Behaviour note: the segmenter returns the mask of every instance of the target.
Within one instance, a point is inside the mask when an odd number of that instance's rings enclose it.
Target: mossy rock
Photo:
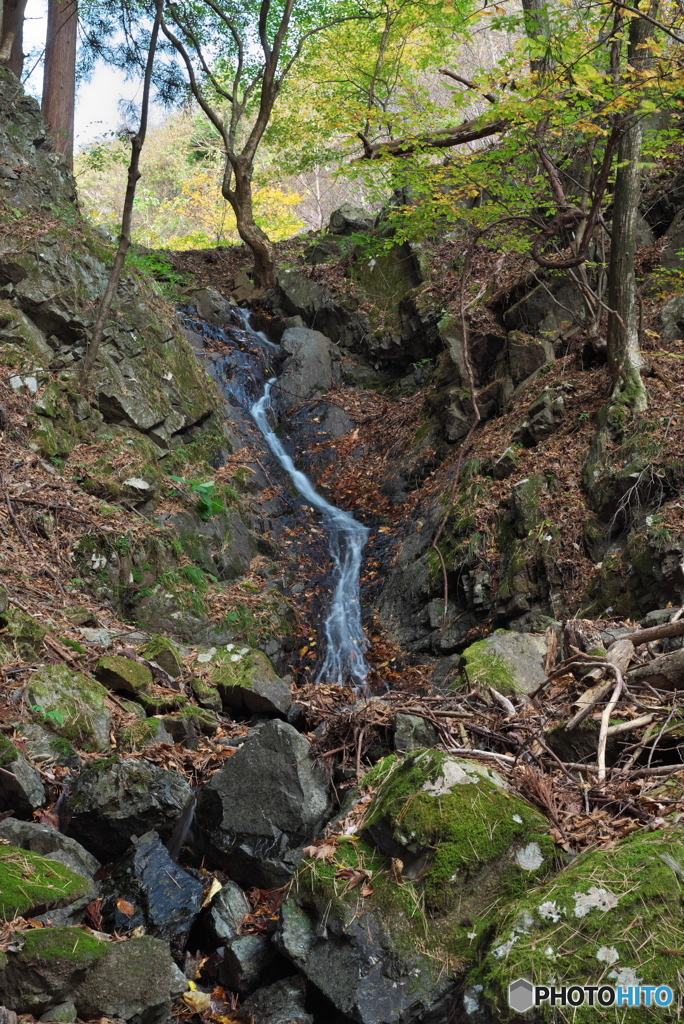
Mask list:
[[[175,678],[182,674],[184,667],[184,659],[182,650],[179,645],[162,635],[154,635],[140,653],[147,659],[154,662],[170,675]]]
[[[388,770],[365,817],[364,832],[383,853],[402,860],[406,877],[420,879],[426,908],[434,913],[445,912],[458,905],[461,915],[482,918],[502,895],[528,888],[531,878],[539,877],[551,870],[553,849],[546,819],[520,798],[509,793],[506,783],[496,772],[480,763],[458,759],[436,750],[417,750],[403,759],[386,759],[376,771]]]
[[[89,879],[72,871],[65,865],[59,862],[11,845],[0,845],[0,914],[4,920],[11,920],[18,916],[29,917],[72,904],[77,900],[91,893],[92,885]]]
[[[107,692],[104,686],[82,673],[73,671],[63,664],[48,665],[31,675],[27,688],[29,702],[38,720],[49,726],[50,730],[85,750],[104,751],[109,750],[112,721],[105,703]]]
[[[32,617],[19,609],[9,608],[3,612],[0,618],[0,625],[3,629],[2,639],[5,646],[12,649],[22,659],[30,662],[37,659],[48,631]]]
[[[279,678],[268,658],[259,650],[229,644],[224,648],[200,653],[195,668],[196,672],[210,684],[218,689],[224,707],[257,713],[286,714],[292,702],[291,687],[287,682]],[[206,671],[202,672],[202,666],[206,666]]]
[[[223,705],[221,697],[216,686],[201,678],[193,678],[190,683],[193,695],[201,707],[217,713],[221,712]]]
[[[139,719],[121,730],[118,737],[118,748],[125,751],[136,751],[161,743],[173,744],[173,738],[166,728],[162,720],[155,717]]]
[[[682,949],[682,876],[684,872],[684,847],[679,829],[640,833],[628,837],[609,850],[595,850],[584,854],[552,880],[506,907],[503,920],[483,962],[468,980],[483,987],[483,997],[498,1021],[517,1019],[506,1003],[509,982],[522,976],[539,985],[552,980],[557,985],[623,984],[668,985],[677,993],[680,989],[681,959],[671,951]],[[592,1024],[596,1019],[616,1020],[616,1011],[595,1006],[572,1009],[572,1020],[579,1024]],[[670,1008],[657,1008],[657,1020],[667,1022],[681,1019],[676,997]],[[539,1008],[532,1019],[537,1022],[557,1019],[552,1008]],[[652,1010],[630,1009],[629,1019],[656,1019]]]
[[[20,816],[30,817],[33,811],[45,804],[45,790],[40,773],[32,766],[10,740],[0,734],[0,768],[5,769],[0,775],[0,811],[12,810]]]
[[[5,1006],[15,1008],[20,1012],[37,1015],[71,997],[92,966],[105,956],[110,946],[109,942],[98,939],[79,927],[50,927],[19,933],[0,976],[0,988]]]
[[[527,633],[519,633],[503,630],[498,630],[489,637],[473,644],[463,652],[463,661],[469,686],[491,686],[504,695],[533,692],[546,678],[544,663],[546,652],[546,637]]]
[[[110,689],[129,693],[136,696],[141,693],[149,693],[153,684],[153,676],[149,667],[132,659],[121,656],[114,655],[104,657],[99,660],[95,673],[98,680]]]

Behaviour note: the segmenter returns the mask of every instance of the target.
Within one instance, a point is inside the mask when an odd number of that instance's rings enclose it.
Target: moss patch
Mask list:
[[[75,927],[53,927],[25,932],[25,942],[22,952],[22,958],[50,963],[60,960],[69,962],[69,964],[86,966],[105,954],[109,947],[109,943],[95,938],[82,929]]]
[[[84,749],[97,750],[109,750],[109,736],[112,724],[110,715],[105,705],[107,690],[99,683],[82,673],[72,671],[64,664],[46,666],[31,676],[28,686],[29,701],[36,716],[54,732]]]
[[[0,914],[6,921],[18,916],[31,916],[53,908],[66,906],[91,892],[91,884],[89,880],[75,873],[61,863],[12,846],[0,846]]]
[[[0,626],[3,630],[2,635],[3,643],[14,650],[17,655],[27,661],[34,661],[38,655],[48,631],[29,615],[18,609],[11,608],[2,613],[0,617]]]
[[[484,985],[488,1001],[498,1012],[498,1019],[507,1020],[513,1016],[507,1005],[507,987],[512,978],[525,977],[538,985],[552,978],[556,984],[666,984],[680,992],[681,955],[673,952],[684,948],[684,924],[681,911],[684,888],[681,873],[684,868],[684,843],[678,830],[671,830],[636,834],[622,841],[613,850],[596,850],[583,855],[549,883],[531,892],[505,910],[505,919],[479,971],[471,979]],[[615,1009],[581,1007],[572,1011],[572,1020],[580,1024],[598,1019],[616,1020]],[[669,1009],[627,1011],[630,1019],[656,1018],[660,1021],[680,1020],[677,997]],[[537,1019],[554,1020],[552,1009],[539,1010]]]

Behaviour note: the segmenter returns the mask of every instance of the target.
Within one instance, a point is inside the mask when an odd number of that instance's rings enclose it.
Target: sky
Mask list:
[[[119,107],[119,100],[139,100],[142,87],[141,81],[126,81],[123,74],[115,68],[107,67],[100,62],[89,81],[80,83],[78,88],[75,115],[75,147],[78,151],[106,133],[116,129],[123,123]],[[37,53],[26,61],[25,71],[29,71],[36,63],[45,43],[47,15],[47,0],[28,0],[26,8],[24,38],[24,52],[30,54],[34,49]],[[42,91],[42,62],[40,62],[24,85],[28,91],[39,99]],[[152,107],[150,125],[161,123],[164,116],[162,109]]]

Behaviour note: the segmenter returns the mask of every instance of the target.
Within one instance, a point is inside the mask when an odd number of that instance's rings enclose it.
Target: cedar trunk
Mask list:
[[[0,39],[0,62],[10,69],[17,77],[21,77],[23,70],[24,55],[23,50],[23,32],[24,14],[27,0],[5,0],[1,7],[2,15],[1,19],[2,29]]]
[[[44,79],[42,102],[42,110],[50,132],[54,149],[65,157],[69,167],[73,166],[76,53],[78,20],[78,0],[49,0]]]

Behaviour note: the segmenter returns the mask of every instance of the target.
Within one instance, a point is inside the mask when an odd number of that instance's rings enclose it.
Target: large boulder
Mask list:
[[[28,817],[45,803],[45,790],[40,773],[27,761],[16,747],[5,736],[0,736],[0,811],[13,811],[19,815]]]
[[[304,864],[286,898],[278,940],[280,947],[341,1013],[362,1024],[441,1024],[448,1016],[468,967],[476,963],[494,922],[497,904],[511,892],[529,887],[551,868],[553,847],[546,820],[521,799],[510,793],[504,779],[483,765],[450,757],[440,751],[416,751],[403,760],[392,755],[365,776],[366,785],[379,788],[365,815],[361,836],[340,836],[332,859],[312,859]]]
[[[253,728],[245,742],[223,768],[216,772],[200,792],[197,809],[197,821],[211,855],[239,882],[266,887],[283,885],[290,879],[300,859],[303,844],[314,836],[326,819],[331,807],[329,784],[324,772],[314,761],[308,741],[292,726],[278,719]]]
[[[27,687],[27,693],[33,712],[56,734],[87,750],[106,751],[110,750],[111,717],[105,702],[107,691],[104,686],[82,673],[71,670],[64,663],[46,666],[31,675]]]
[[[534,984],[577,985],[669,985],[676,993],[680,990],[679,958],[673,954],[681,920],[681,879],[684,869],[678,829],[654,832],[638,832],[609,849],[593,850],[580,856],[551,882],[521,895],[507,904],[485,957],[468,978],[466,1018],[476,1024],[497,1024],[501,1021],[520,1020],[508,1007],[508,985],[517,978],[527,978]],[[577,1009],[576,1021],[615,1020],[616,1007]],[[657,1019],[667,1023],[681,1019],[676,997],[671,1006],[656,1009]],[[556,1020],[554,1010],[546,1004],[530,1017],[536,1022]]]
[[[463,653],[462,658],[469,685],[491,686],[507,696],[518,693],[530,693],[545,681],[547,674],[544,667],[547,646],[545,636],[528,633],[518,633],[500,629],[488,637],[469,646]]]
[[[10,950],[4,958],[0,953],[0,988],[4,1004],[8,1009],[52,1020],[51,1010],[70,1002],[79,1018],[88,1019],[105,1017],[137,1024],[166,1024],[169,1018],[172,1000],[188,988],[188,984],[173,962],[167,944],[147,936],[120,943],[107,942],[80,928],[60,927],[33,930],[17,934]]]
[[[373,228],[375,221],[375,215],[369,211],[349,203],[344,203],[331,213],[328,226],[330,233],[338,235],[350,235],[354,233],[368,232]]]
[[[194,667],[197,676],[205,685],[204,700],[211,701],[211,693],[215,693],[219,699],[219,705],[232,710],[286,715],[292,702],[291,685],[277,675],[268,658],[259,650],[229,644],[224,648],[214,648],[200,652]],[[203,692],[198,688],[197,693]]]
[[[102,886],[102,914],[105,921],[115,930],[134,929],[142,925],[147,933],[169,941],[174,940],[182,944],[200,910],[204,896],[203,885],[173,862],[156,832],[151,831],[133,842],[132,848],[117,864]]]
[[[72,794],[66,801],[65,811],[69,818],[67,833],[75,838],[92,853],[104,862],[110,862],[124,853],[134,835],[141,836],[154,828],[163,840],[169,839],[192,798],[192,792],[187,782],[179,775],[142,760],[113,757],[90,763],[81,773]]]

